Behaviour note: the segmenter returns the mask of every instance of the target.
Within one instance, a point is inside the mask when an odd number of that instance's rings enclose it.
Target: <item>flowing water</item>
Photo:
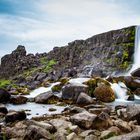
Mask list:
[[[138,68],[140,68],[140,26],[136,26],[135,31],[135,44],[134,57],[134,61],[131,69],[126,73],[123,75],[130,75],[131,72]],[[127,91],[127,88],[124,83],[123,83],[122,82],[120,86],[120,82],[117,84],[118,83],[111,84],[111,86],[115,93],[118,99],[116,100],[125,101],[123,102],[127,101],[125,99]],[[136,100],[140,100],[140,97],[135,95],[136,96],[134,96]],[[122,87],[122,83],[123,85]]]

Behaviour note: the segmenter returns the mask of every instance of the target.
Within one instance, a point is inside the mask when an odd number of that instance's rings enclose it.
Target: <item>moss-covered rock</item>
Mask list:
[[[95,95],[96,99],[104,102],[111,102],[115,100],[115,95],[113,91],[110,86],[104,84],[100,84],[96,89],[95,87],[94,93],[94,97]]]

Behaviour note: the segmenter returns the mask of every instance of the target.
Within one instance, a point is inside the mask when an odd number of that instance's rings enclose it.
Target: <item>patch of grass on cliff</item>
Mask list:
[[[54,59],[44,62],[43,58],[42,61],[41,59],[43,66],[44,64],[43,71],[43,72],[47,72],[46,73],[50,71],[48,70],[51,70],[53,65],[57,64],[56,63],[56,61]]]
[[[0,79],[0,87],[2,88],[4,88],[12,83],[10,82],[12,81],[4,79]]]

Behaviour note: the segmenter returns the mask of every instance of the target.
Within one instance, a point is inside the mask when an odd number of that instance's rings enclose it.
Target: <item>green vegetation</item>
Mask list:
[[[41,59],[40,57],[40,62],[43,66],[43,67],[42,71],[47,73],[47,71],[48,73],[50,69],[51,70],[53,65],[57,64],[55,63],[57,62],[53,59],[48,61],[46,57],[42,57]]]
[[[0,80],[0,86],[1,88],[5,88],[7,86],[11,84],[11,80],[1,79]]]
[[[49,110],[50,112],[55,111],[57,110],[54,108],[49,108]]]
[[[63,85],[60,84],[56,85],[51,88],[53,92],[60,92],[62,88],[62,86]]]

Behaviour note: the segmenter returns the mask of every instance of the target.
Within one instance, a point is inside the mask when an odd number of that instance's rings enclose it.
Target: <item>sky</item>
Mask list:
[[[111,30],[117,29],[133,25],[140,25],[140,0],[0,0],[0,56],[4,56],[5,54],[9,53],[15,49],[19,45],[24,45],[28,53],[38,53],[47,52],[53,49],[53,47],[67,45],[67,43],[73,41],[77,39],[85,39],[97,34]]]

